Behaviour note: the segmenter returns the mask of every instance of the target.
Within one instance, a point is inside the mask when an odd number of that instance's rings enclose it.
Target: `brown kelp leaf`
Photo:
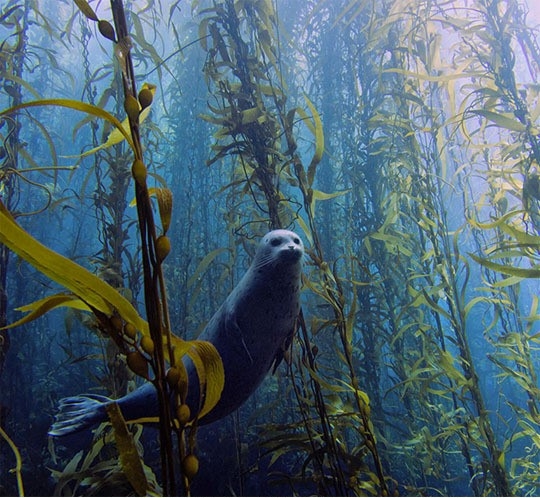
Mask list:
[[[229,251],[229,248],[219,248],[212,251],[203,258],[187,282],[187,287],[190,291],[189,307],[193,306],[197,299],[203,287],[203,282],[202,278],[213,260],[221,253]]]
[[[491,270],[515,277],[524,278],[540,278],[540,268],[536,266],[532,268],[523,268],[497,263],[485,258],[480,257],[473,254],[469,252],[469,256],[475,261]]]
[[[216,257],[225,252],[229,252],[229,248],[218,248],[213,250],[204,257],[199,264],[189,279],[187,283],[187,289],[191,288],[202,276],[206,270]]]
[[[141,460],[131,434],[128,429],[119,407],[117,403],[111,403],[106,406],[106,410],[112,425],[116,444],[119,454],[121,466],[128,480],[137,494],[140,496],[145,496],[148,488],[148,483],[146,478]]]
[[[310,206],[312,213],[315,213],[315,205],[317,201],[327,200],[331,199],[348,194],[352,189],[348,189],[343,191],[338,191],[330,193],[326,193],[316,189],[312,189],[311,203]]]
[[[84,152],[79,156],[65,156],[68,157],[86,157],[95,153],[100,150],[108,148],[121,142],[125,139],[127,140],[129,145],[133,148],[133,143],[131,135],[131,131],[129,125],[129,120],[127,117],[120,123],[112,123],[116,126],[109,135],[106,142],[94,148]],[[152,107],[150,106],[141,111],[138,118],[140,124],[142,124],[148,116]],[[145,83],[142,87],[155,94],[156,86],[151,84]],[[140,107],[138,103],[136,104]]]
[[[95,12],[91,6],[85,1],[87,0],[74,0],[74,2],[82,13],[89,19],[93,21],[98,21],[98,18]]]
[[[511,131],[522,132],[526,130],[526,125],[515,119],[513,114],[507,113],[499,113],[487,110],[481,109],[479,110],[475,110],[469,111],[473,114],[481,116],[495,124],[501,128],[507,129]]]
[[[166,234],[170,226],[171,219],[172,215],[173,199],[172,191],[167,188],[156,188],[156,196],[158,203],[159,212],[163,230],[163,233]]]
[[[307,176],[309,186],[311,187],[314,181],[316,168],[322,158],[324,150],[324,136],[322,122],[319,114],[312,102],[305,96],[306,102],[312,114],[313,122],[313,129],[315,140],[315,152],[308,168]]]

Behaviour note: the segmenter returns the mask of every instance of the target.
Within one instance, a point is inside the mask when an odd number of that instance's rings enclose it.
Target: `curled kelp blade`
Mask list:
[[[182,362],[182,358],[185,354],[190,358],[195,367],[199,381],[199,387],[203,403],[197,417],[201,418],[212,410],[216,405],[220,399],[224,386],[225,378],[225,374],[221,358],[217,350],[210,342],[197,340],[189,341],[185,341],[176,336],[171,336],[176,365]]]

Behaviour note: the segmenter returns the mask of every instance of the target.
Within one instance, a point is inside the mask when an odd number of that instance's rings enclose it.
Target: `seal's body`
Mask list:
[[[198,422],[204,425],[224,417],[244,403],[260,384],[274,363],[276,367],[293,335],[299,310],[302,258],[304,251],[300,237],[293,232],[285,230],[273,230],[262,239],[250,268],[206,326],[199,339],[211,342],[216,348],[223,362],[225,377],[225,382],[219,403]],[[61,437],[107,420],[105,406],[113,401],[103,396],[76,396],[61,400],[59,413],[48,434]],[[145,383],[141,387],[116,401],[126,420],[158,416],[157,394],[152,383]],[[191,386],[198,383],[194,365],[186,358],[185,363]],[[190,388],[187,402],[194,414],[198,409],[198,394]]]

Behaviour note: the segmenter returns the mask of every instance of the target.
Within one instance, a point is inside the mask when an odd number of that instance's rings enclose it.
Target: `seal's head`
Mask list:
[[[261,241],[255,257],[254,263],[258,268],[269,265],[289,265],[300,264],[304,253],[304,247],[301,238],[295,233],[288,230],[279,229],[270,232],[265,235]]]

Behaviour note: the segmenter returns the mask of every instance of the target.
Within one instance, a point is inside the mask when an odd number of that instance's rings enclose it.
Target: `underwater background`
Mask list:
[[[316,495],[540,496],[540,314],[538,293],[540,234],[540,15],[522,0],[193,0],[87,1],[4,0],[0,6],[0,371],[0,496],[167,494],[221,495]],[[160,351],[159,329],[179,348],[196,337],[248,267],[260,236],[276,226],[295,230],[305,242],[301,320],[286,360],[235,414],[200,429],[177,418],[172,424],[113,422],[63,440],[46,436],[62,397],[86,393],[120,397],[140,384],[149,371],[166,385],[167,354]],[[200,348],[210,393],[216,394],[221,378],[214,355]]]

